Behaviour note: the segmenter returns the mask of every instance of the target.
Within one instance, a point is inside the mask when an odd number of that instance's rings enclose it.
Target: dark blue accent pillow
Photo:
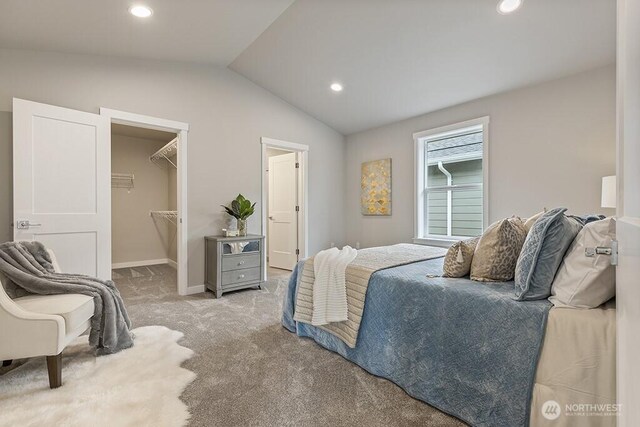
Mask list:
[[[556,273],[568,248],[582,227],[580,222],[564,215],[566,208],[557,208],[547,212],[536,221],[528,234],[517,262],[515,274],[515,290],[516,300],[536,300],[548,298],[551,293],[551,287]]]

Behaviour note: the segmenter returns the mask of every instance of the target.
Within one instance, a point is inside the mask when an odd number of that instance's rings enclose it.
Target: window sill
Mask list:
[[[450,239],[446,238],[438,238],[428,237],[426,238],[413,238],[413,243],[423,245],[440,247],[447,248],[451,246],[454,243],[461,239],[453,238]]]

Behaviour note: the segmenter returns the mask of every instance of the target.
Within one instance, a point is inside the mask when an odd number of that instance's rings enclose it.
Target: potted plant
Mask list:
[[[248,200],[240,193],[231,203],[230,206],[221,205],[230,216],[236,218],[237,222],[238,234],[241,236],[247,236],[247,230],[246,226],[247,220],[254,212],[255,204]]]

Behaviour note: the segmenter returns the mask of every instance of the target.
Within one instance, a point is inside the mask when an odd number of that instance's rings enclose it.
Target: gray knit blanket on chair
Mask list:
[[[60,294],[81,294],[93,297],[95,309],[91,322],[91,328],[89,336],[89,342],[96,350],[96,355],[111,354],[133,346],[133,336],[130,332],[131,323],[119,292],[111,280],[103,280],[80,274],[57,273],[54,269],[50,255],[42,243],[35,242],[9,242],[0,244],[0,270],[8,279],[4,289],[12,299],[31,294],[47,295]]]

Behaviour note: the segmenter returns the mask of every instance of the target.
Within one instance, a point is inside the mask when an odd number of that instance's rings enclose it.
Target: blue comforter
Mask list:
[[[514,283],[478,283],[467,279],[431,278],[427,275],[441,275],[443,259],[439,258],[379,271],[372,275],[365,300],[366,304],[356,347],[352,349],[334,336],[316,327],[293,321],[298,272],[302,267],[302,262],[295,268],[290,280],[283,310],[283,326],[302,337],[310,337],[322,346],[341,355],[375,375],[389,379],[400,386],[409,394],[474,426],[528,426],[529,410],[537,363],[543,340],[550,304],[547,300],[527,302],[514,301]]]

